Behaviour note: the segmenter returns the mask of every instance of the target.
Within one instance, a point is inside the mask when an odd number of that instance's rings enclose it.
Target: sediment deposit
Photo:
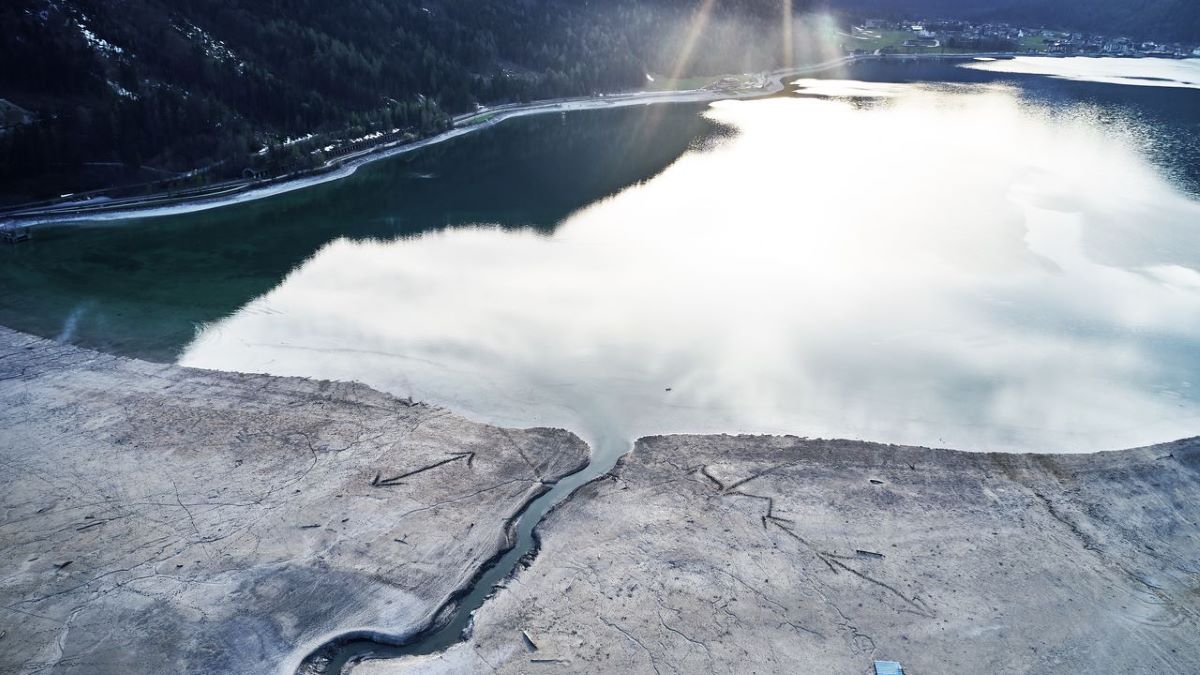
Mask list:
[[[549,483],[580,468],[589,457],[586,445],[569,432],[545,429],[505,430],[469,421],[442,409],[388,396],[361,385],[194,370],[103,355],[0,328],[0,673],[291,673],[305,655],[330,637],[358,628],[398,636],[416,632],[495,555],[507,546],[508,522]]]
[[[438,656],[364,663],[353,675],[412,672],[868,673],[873,659],[899,660],[913,674],[985,672],[1024,673],[1200,673],[1200,441],[1188,440],[1144,449],[1086,455],[979,454],[844,441],[822,441],[783,437],[671,436],[642,439],[606,478],[587,484],[542,523],[539,556],[479,611],[471,639]]]

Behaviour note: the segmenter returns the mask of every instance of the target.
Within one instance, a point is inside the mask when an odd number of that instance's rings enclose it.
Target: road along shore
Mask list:
[[[510,119],[532,115],[669,103],[701,103],[733,99],[750,99],[775,95],[784,89],[788,78],[825,72],[860,61],[881,60],[969,60],[973,58],[1011,58],[1011,54],[990,54],[864,55],[844,56],[819,63],[782,69],[760,75],[761,86],[737,90],[699,89],[695,90],[631,92],[500,105],[456,116],[451,130],[414,142],[392,141],[333,159],[311,171],[262,179],[233,180],[214,185],[166,193],[111,199],[100,197],[84,200],[75,197],[50,203],[0,209],[0,225],[33,226],[46,224],[166,216],[206,210],[260,199],[346,178],[363,165],[417,150],[481,130]]]

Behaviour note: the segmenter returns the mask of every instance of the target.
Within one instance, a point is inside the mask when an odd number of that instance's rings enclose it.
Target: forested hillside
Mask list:
[[[423,135],[446,127],[449,115],[483,104],[641,88],[654,79],[763,70],[797,60],[827,58],[819,37],[832,35],[832,26],[805,32],[804,12],[832,5],[847,16],[880,13],[985,17],[1200,40],[1200,2],[1193,0],[943,0],[350,0],[5,0],[0,9],[0,200],[10,202],[117,184],[138,184],[167,179],[196,184],[244,175],[247,169],[268,175],[322,161],[318,142],[381,133]],[[287,141],[318,134],[307,146]]]
[[[467,111],[479,104],[644,87],[648,73],[726,72],[762,68],[780,61],[779,46],[772,36],[780,22],[780,8],[758,0],[718,0],[699,40],[688,50],[688,29],[701,0],[587,2],[580,0],[188,0],[9,0],[0,7],[0,98],[33,112],[36,121],[0,132],[0,178],[9,196],[31,197],[122,181],[141,181],[207,166],[197,181],[240,175],[247,165],[265,172],[317,158],[290,145],[258,156],[260,148],[317,132],[352,135],[400,129],[423,135],[446,126],[448,113]]]

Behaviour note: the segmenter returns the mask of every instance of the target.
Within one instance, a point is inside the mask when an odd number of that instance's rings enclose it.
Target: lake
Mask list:
[[[1146,444],[1200,434],[1200,89],[1197,62],[1129,62],[1135,71],[1112,70],[1119,61],[1026,59],[1011,62],[859,63],[820,79],[800,79],[781,96],[715,103],[660,105],[526,117],[361,168],[347,179],[244,204],[185,215],[46,227],[29,243],[0,250],[0,324],[103,350],[188,366],[358,381],[508,426],[566,426],[593,442],[624,443],[642,435],[675,432],[784,433],[999,451],[1084,451]]]

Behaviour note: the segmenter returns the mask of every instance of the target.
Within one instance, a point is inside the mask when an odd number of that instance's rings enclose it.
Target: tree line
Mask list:
[[[451,116],[479,105],[588,94],[646,86],[648,74],[680,76],[746,72],[784,65],[804,46],[784,26],[784,6],[797,14],[812,7],[803,0],[609,0],[255,0],[10,0],[0,4],[0,97],[33,112],[34,121],[0,130],[0,199],[11,201],[173,176],[192,183],[242,176],[247,169],[270,173],[321,161],[320,152],[284,141],[315,133],[325,140],[398,130],[418,136],[445,129]],[[1069,0],[1054,7],[1102,2],[1119,8],[1119,0]],[[963,0],[963,12],[988,4],[982,0]],[[1155,7],[1178,0],[1147,0]],[[890,0],[861,0],[865,3],[892,4]],[[701,20],[700,7],[712,10]]]

